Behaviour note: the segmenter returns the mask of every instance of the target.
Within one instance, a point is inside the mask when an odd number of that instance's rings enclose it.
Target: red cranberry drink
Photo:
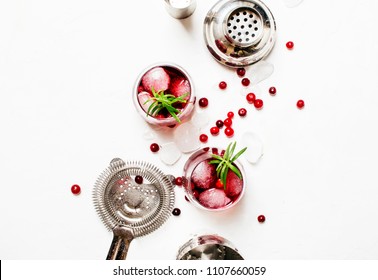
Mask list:
[[[184,185],[186,194],[190,201],[200,208],[214,211],[225,210],[235,205],[242,198],[246,184],[246,180],[243,168],[237,158],[247,149],[245,148],[236,153],[234,153],[236,142],[230,144],[226,150],[220,150],[216,148],[204,148],[196,152],[189,158],[184,167]]]
[[[135,84],[133,96],[134,104],[137,110],[147,122],[154,125],[167,126],[171,126],[185,121],[190,118],[192,112],[194,107],[195,98],[192,81],[187,72],[179,66],[169,63],[161,63],[148,67],[138,78]]]

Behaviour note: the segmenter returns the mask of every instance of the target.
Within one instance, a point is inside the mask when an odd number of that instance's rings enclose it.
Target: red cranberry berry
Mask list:
[[[201,134],[199,138],[200,142],[204,143],[208,141],[208,136],[205,134]]]
[[[227,127],[231,127],[232,123],[232,119],[230,118],[226,118],[223,123],[225,123],[223,124]]]
[[[219,178],[216,182],[216,188],[223,189],[224,187],[224,186],[221,180]]]
[[[223,81],[222,80],[219,84],[219,88],[223,90],[227,88],[227,83]]]
[[[247,78],[243,78],[241,82],[243,86],[249,86],[250,82],[251,81]]]
[[[216,127],[212,127],[210,130],[210,133],[213,135],[217,135],[219,132],[219,128],[215,126]]]
[[[246,100],[249,102],[247,103],[253,104],[256,98],[256,95],[253,93],[248,93],[246,97]]]
[[[265,216],[263,215],[259,215],[258,218],[257,217],[259,223],[264,223],[265,221]]]
[[[300,110],[301,109],[305,106],[305,104],[303,100],[298,100],[297,102],[297,106]]]
[[[243,117],[246,116],[247,112],[248,111],[244,108],[241,108],[241,110],[240,108],[238,112],[239,116]]]
[[[263,106],[263,100],[259,99],[256,99],[254,103],[255,108],[257,109],[261,109]]]
[[[234,130],[230,127],[226,127],[224,133],[225,131],[225,135],[229,137],[232,137],[234,134]]]
[[[233,118],[234,117],[234,113],[231,111],[227,113],[227,117],[229,118]]]
[[[237,68],[237,71],[236,69],[237,74],[239,77],[243,77],[246,73],[246,70],[243,68]]]
[[[287,49],[291,50],[292,48],[293,50],[294,45],[295,44],[291,41],[288,41],[286,44]]]
[[[152,143],[150,146],[150,150],[155,153],[156,152],[158,152],[160,148],[158,144],[156,143]]]
[[[183,178],[181,177],[176,177],[175,180],[175,185],[180,186],[184,185],[183,184]]]
[[[199,106],[203,108],[207,107],[208,105],[208,99],[206,98],[203,98],[199,99]]]
[[[80,194],[81,190],[80,186],[76,184],[74,184],[71,188],[71,192],[76,195]]]
[[[218,128],[222,128],[224,125],[223,121],[222,120],[218,120],[216,121],[216,125]]]
[[[275,95],[276,93],[276,88],[275,87],[271,87],[269,88],[269,92],[271,95]]]
[[[181,210],[178,208],[174,208],[172,212],[173,215],[175,216],[179,216],[181,214]]]
[[[139,175],[135,176],[135,182],[138,184],[142,184],[143,182],[143,177]]]

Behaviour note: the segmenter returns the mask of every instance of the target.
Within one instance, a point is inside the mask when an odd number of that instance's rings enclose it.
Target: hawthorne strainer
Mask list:
[[[127,254],[130,243],[134,238],[148,234],[160,227],[166,221],[170,215],[174,206],[174,187],[172,183],[172,179],[169,175],[165,175],[156,167],[146,162],[134,161],[125,162],[117,158],[112,160],[109,167],[100,175],[95,184],[93,194],[94,205],[96,210],[107,229],[113,231],[114,236],[106,259],[115,259],[119,260],[126,259]],[[137,176],[142,176],[137,179],[143,178],[143,182],[134,178]]]
[[[204,25],[204,34],[205,42],[209,51],[217,61],[225,65],[233,67],[242,67],[254,64],[268,55],[274,46],[276,35],[276,26],[274,18],[271,12],[263,2],[258,0],[221,0],[212,7],[205,18]]]

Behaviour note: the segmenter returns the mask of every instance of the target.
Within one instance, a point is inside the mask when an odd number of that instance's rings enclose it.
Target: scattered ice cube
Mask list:
[[[159,153],[159,157],[162,162],[168,165],[172,165],[176,163],[180,158],[182,154],[180,150],[177,147],[175,143],[171,142],[164,144],[162,144]]]
[[[241,146],[246,147],[248,148],[245,152],[244,156],[248,162],[253,163],[251,164],[256,164],[262,156],[263,154],[263,144],[261,138],[256,134],[252,132],[249,131],[244,133],[241,139]]]
[[[148,128],[148,129],[145,130],[143,134],[143,138],[146,140],[152,140],[156,139],[156,134],[155,132]]]
[[[198,128],[203,128],[208,124],[210,119],[208,114],[205,112],[196,111],[191,120],[191,123]]]
[[[297,6],[303,2],[303,0],[283,0],[284,4],[289,8],[292,8]]]
[[[271,76],[273,74],[274,70],[274,66],[270,63],[262,60],[262,61],[259,62],[255,64],[250,67],[250,71],[251,75],[250,76],[250,80],[252,85],[255,85]]]
[[[176,144],[179,150],[184,153],[188,153],[196,150],[200,147],[199,134],[199,128],[195,126],[192,123],[188,122],[180,125],[175,129],[174,134],[174,141]]]

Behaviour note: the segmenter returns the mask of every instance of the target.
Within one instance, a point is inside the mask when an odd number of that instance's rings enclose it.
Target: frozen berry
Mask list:
[[[207,107],[208,105],[208,99],[206,98],[203,98],[199,99],[199,106],[203,108]]]
[[[204,143],[208,141],[208,136],[205,134],[201,134],[199,138],[200,142]]]
[[[178,208],[174,208],[172,212],[173,215],[175,216],[179,216],[181,214],[181,210]]]
[[[256,95],[253,93],[248,93],[246,97],[246,100],[249,102],[247,103],[253,104],[256,98]]]
[[[216,125],[218,128],[222,128],[224,125],[223,121],[222,120],[218,120],[216,121]]]
[[[226,136],[231,137],[234,135],[234,130],[230,127],[226,127],[224,132]]]
[[[241,82],[243,86],[249,86],[250,82],[251,81],[247,78],[243,78]]]
[[[263,215],[259,215],[257,219],[259,223],[261,223],[265,222],[265,216]]]
[[[227,83],[223,81],[219,83],[219,88],[223,90],[227,88]]]
[[[242,77],[246,74],[246,70],[243,68],[237,68],[237,72],[236,70],[238,76],[241,77]]]
[[[142,184],[143,182],[143,177],[139,175],[135,176],[135,182],[138,184]]]
[[[297,102],[297,106],[300,110],[301,109],[303,108],[305,104],[303,100],[298,100]]]
[[[183,178],[182,177],[179,177],[175,178],[175,185],[180,186],[184,185],[183,184]]]
[[[76,195],[80,194],[81,190],[80,186],[76,184],[71,187],[71,192]]]
[[[227,113],[227,117],[229,118],[233,118],[234,117],[234,113],[231,111]]]
[[[150,150],[155,153],[156,152],[158,152],[160,148],[158,144],[156,143],[152,143],[150,146]]]
[[[263,106],[263,100],[259,99],[256,99],[254,103],[255,108],[257,109],[261,109]]]
[[[210,130],[210,133],[213,135],[217,135],[219,132],[219,128],[215,126],[216,127],[212,127]]]
[[[275,95],[276,93],[276,88],[275,87],[271,87],[269,88],[269,92],[271,95]]]
[[[295,44],[291,41],[289,41],[286,43],[286,47],[291,50],[292,48],[293,50],[294,45]]]
[[[241,108],[241,110],[240,108],[238,112],[239,116],[243,117],[246,116],[247,112],[248,111],[244,108]]]

